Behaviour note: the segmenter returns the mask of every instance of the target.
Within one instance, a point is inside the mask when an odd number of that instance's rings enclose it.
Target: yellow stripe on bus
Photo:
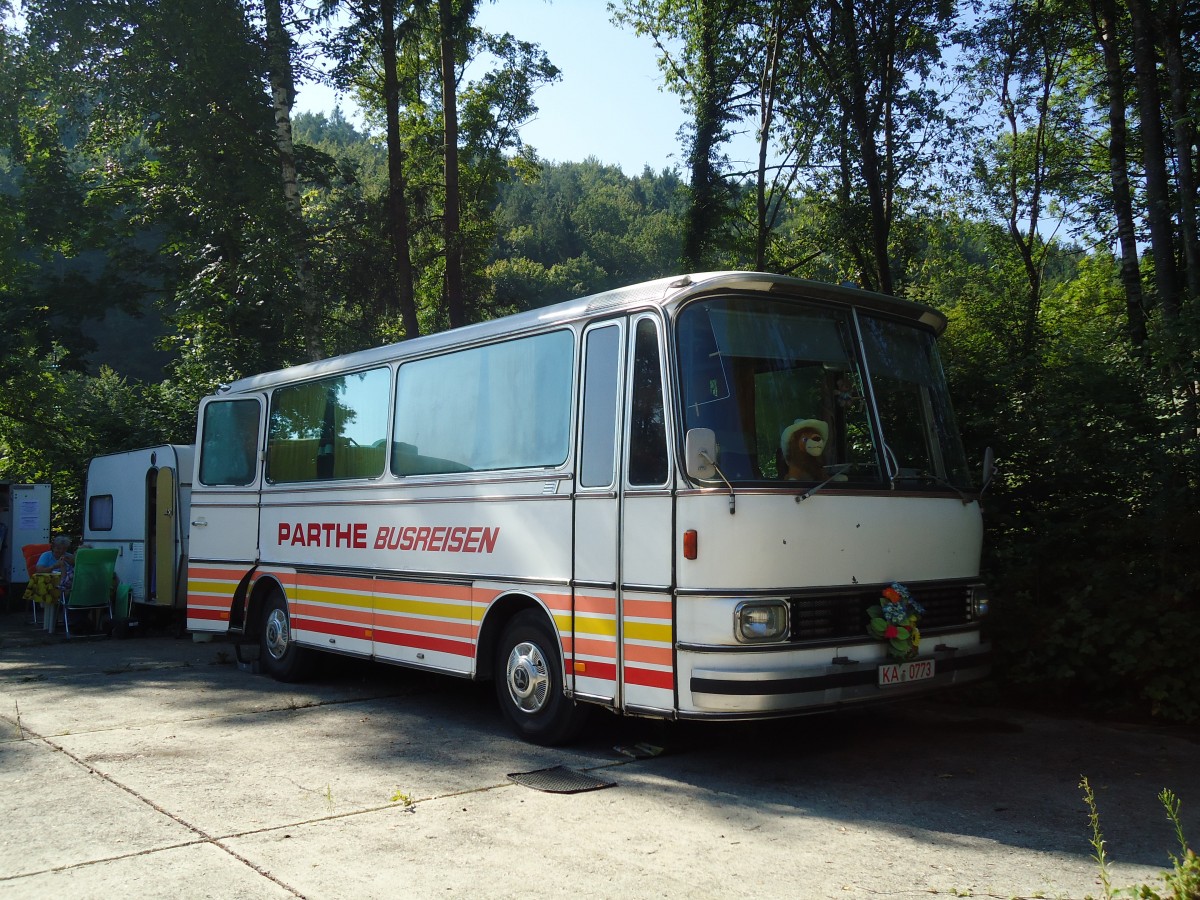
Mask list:
[[[672,629],[670,624],[656,624],[626,621],[624,627],[624,636],[629,639],[666,643],[672,643]]]
[[[414,615],[434,616],[449,619],[470,621],[476,618],[476,614],[470,605],[409,599],[399,599],[376,597],[375,601],[375,608],[380,611],[402,613]]]

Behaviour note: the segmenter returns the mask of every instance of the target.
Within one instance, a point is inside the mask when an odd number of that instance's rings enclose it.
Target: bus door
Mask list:
[[[568,655],[568,676],[573,675],[575,694],[629,707],[669,711],[673,708],[672,599],[673,498],[670,490],[660,325],[652,315],[596,323],[584,333],[580,450],[576,476],[573,655]]]
[[[664,401],[664,341],[659,320],[645,314],[631,319],[627,344],[625,431],[621,495],[618,612],[618,646],[620,705],[623,709],[669,712],[674,709],[673,598],[673,554],[675,530],[668,450],[668,425]]]
[[[575,485],[573,592],[571,644],[566,653],[567,681],[576,695],[610,703],[619,703],[619,605],[621,504],[617,462],[622,430],[624,366],[625,319],[615,319],[588,326],[583,336],[580,432]]]
[[[210,398],[201,402],[197,447],[199,455],[190,508],[190,557],[188,597],[188,626],[193,629],[206,630],[201,622],[229,624],[230,608],[236,584],[259,559],[259,493],[262,481],[261,462],[264,430],[265,396],[241,396],[234,398]]]

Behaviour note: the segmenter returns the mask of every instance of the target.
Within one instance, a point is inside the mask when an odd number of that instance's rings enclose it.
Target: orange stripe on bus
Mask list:
[[[540,593],[538,595],[552,612],[563,613],[570,613],[572,609],[572,598],[570,594],[547,593]]]
[[[615,597],[604,597],[581,595],[577,595],[575,603],[575,612],[582,614],[592,614],[615,615],[616,605]]]
[[[356,624],[370,627],[373,623],[374,617],[370,610],[357,610],[339,606],[327,606],[306,601],[297,601],[292,604],[293,615],[300,616],[317,617],[330,620]]]
[[[599,657],[605,659],[616,659],[616,649],[615,642],[607,642],[584,638],[577,636],[574,641],[573,654],[579,656]]]
[[[239,582],[245,574],[245,571],[237,570],[213,570],[189,569],[189,581],[227,581],[235,584]]]
[[[381,579],[375,582],[373,590],[379,595],[399,598],[408,597],[418,598],[422,597],[469,602],[473,600],[471,588],[467,587],[421,582],[400,582]]]
[[[660,646],[649,646],[634,644],[625,644],[624,655],[627,661],[659,665],[669,667],[673,666],[673,654],[671,648]]]
[[[623,603],[623,612],[625,616],[671,621],[672,616],[672,603],[671,599],[659,600],[649,600],[625,599]]]

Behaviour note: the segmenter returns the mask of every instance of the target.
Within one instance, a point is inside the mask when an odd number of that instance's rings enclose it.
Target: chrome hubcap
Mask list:
[[[516,707],[525,713],[532,714],[539,712],[547,704],[551,680],[545,655],[537,645],[529,642],[522,642],[513,647],[509,655],[506,666],[506,678],[509,694]]]
[[[267,651],[273,659],[280,660],[286,652],[290,636],[287,616],[284,610],[276,608],[270,611],[266,621],[264,634]]]

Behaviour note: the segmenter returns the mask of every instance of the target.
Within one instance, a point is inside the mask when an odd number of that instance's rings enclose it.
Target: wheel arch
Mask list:
[[[562,635],[552,613],[546,603],[534,594],[518,591],[506,591],[489,604],[481,623],[478,636],[475,669],[475,680],[492,681],[497,644],[508,623],[518,614],[527,610],[533,610],[543,616],[552,633],[558,637],[559,644],[557,649],[565,670],[566,664],[562,643]]]

